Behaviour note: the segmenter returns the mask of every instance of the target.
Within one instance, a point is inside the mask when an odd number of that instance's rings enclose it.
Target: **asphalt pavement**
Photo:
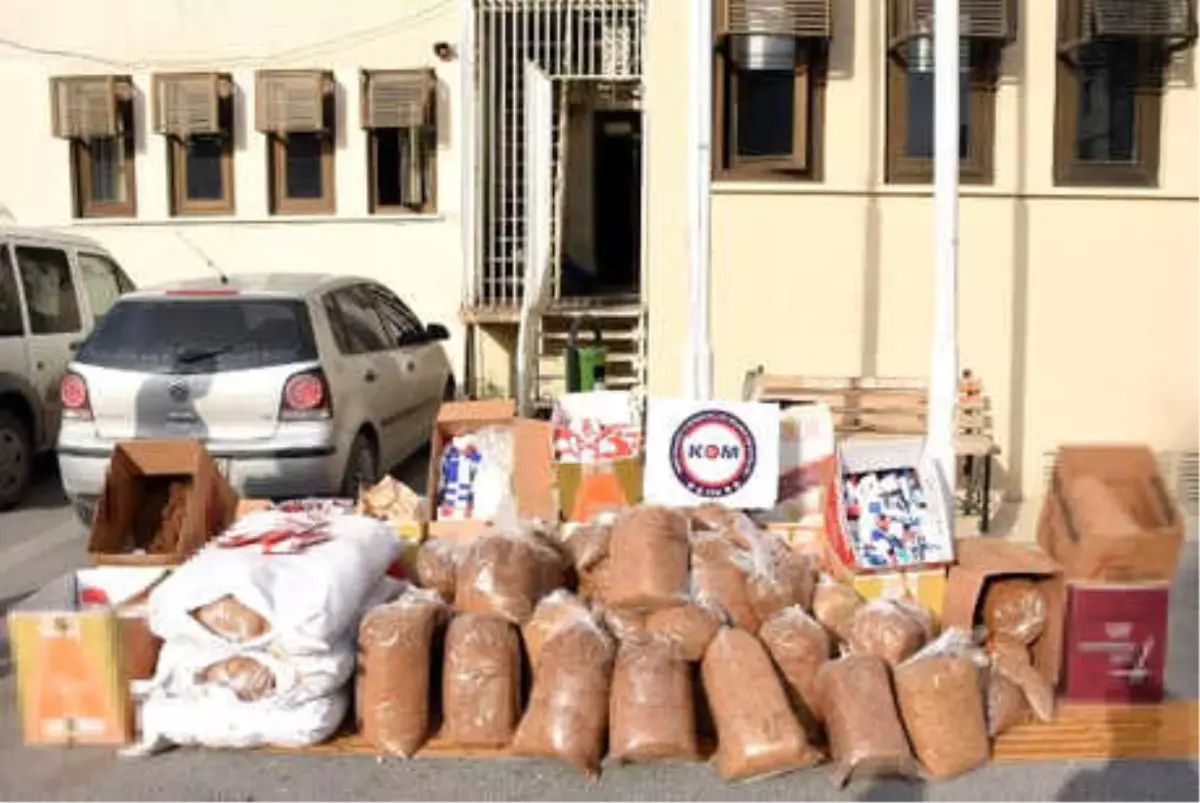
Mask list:
[[[710,767],[665,765],[607,768],[596,785],[554,762],[518,760],[485,761],[424,759],[408,762],[359,756],[323,757],[269,755],[260,753],[183,750],[143,759],[118,758],[112,750],[29,748],[22,745],[17,721],[6,624],[0,624],[0,799],[161,800],[494,800],[898,800],[1196,800],[1200,795],[1197,761],[1062,762],[987,766],[956,780],[927,785],[910,783],[857,783],[837,793],[822,768],[740,785],[724,785]],[[0,613],[49,580],[85,562],[84,535],[66,505],[51,464],[44,467],[33,497],[18,510],[0,515]],[[1170,663],[1167,680],[1170,695],[1197,698],[1198,675],[1197,630],[1197,545],[1194,519],[1172,598]],[[420,479],[421,466],[409,466],[402,474]]]

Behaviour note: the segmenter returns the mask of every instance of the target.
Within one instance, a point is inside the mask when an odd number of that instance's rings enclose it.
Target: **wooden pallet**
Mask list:
[[[1104,706],[1100,705],[1064,705],[1051,723],[1035,723],[1019,726],[998,738],[993,750],[995,762],[1013,762],[1098,759],[1196,759],[1200,749],[1197,733],[1198,700],[1172,700],[1159,705]]]
[[[784,405],[806,402],[822,402],[829,406],[839,436],[901,435],[923,435],[927,430],[927,384],[924,380],[908,378],[816,377],[765,374],[760,370],[747,373],[742,394],[745,399],[780,403]],[[960,381],[957,414],[957,451],[960,456],[984,456],[995,453],[999,450],[991,436],[991,415],[990,404],[978,379],[971,377]]]
[[[1063,705],[1051,723],[1034,722],[1016,727],[995,741],[993,761],[1008,763],[1102,759],[1195,759],[1200,749],[1197,733],[1198,700],[1177,700],[1158,705],[1122,706],[1082,705]],[[379,751],[358,733],[345,733],[323,744],[305,748],[268,748],[266,752],[285,754],[324,755],[378,755]],[[418,752],[417,757],[493,760],[515,757],[507,748],[493,749],[463,748],[439,736],[426,743]],[[712,750],[706,749],[701,752],[707,756]]]

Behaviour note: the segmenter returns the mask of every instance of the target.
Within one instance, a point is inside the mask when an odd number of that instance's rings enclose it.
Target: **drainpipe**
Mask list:
[[[934,0],[934,77],[935,89],[934,194],[935,282],[933,339],[931,353],[928,410],[928,448],[943,479],[948,503],[947,520],[950,527],[954,527],[956,471],[955,441],[958,388],[958,364],[956,336],[959,153],[959,0]]]
[[[700,400],[711,399],[713,365],[710,328],[709,290],[711,253],[710,214],[712,95],[712,0],[691,0],[689,104],[692,116],[689,128],[689,153],[692,159],[687,190],[687,208],[689,212],[689,291],[690,337],[688,352],[684,367],[684,389],[687,397]]]

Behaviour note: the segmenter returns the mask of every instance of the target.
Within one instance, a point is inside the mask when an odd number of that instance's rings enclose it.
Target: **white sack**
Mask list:
[[[221,690],[221,694],[214,693],[200,697],[174,697],[153,693],[141,705],[141,743],[126,751],[127,755],[148,754],[175,745],[246,749],[264,746],[300,747],[319,743],[331,737],[344,720],[348,706],[348,690],[340,690],[293,707],[239,701],[231,690]]]
[[[149,620],[151,629],[166,642],[185,641],[204,646],[228,645],[227,641],[191,616],[196,609],[229,595],[267,620],[271,628],[259,638],[238,645],[241,651],[271,647],[293,654],[329,652],[339,639],[356,626],[364,602],[400,552],[400,545],[388,523],[356,515],[342,515],[329,518],[322,524],[330,538],[294,554],[268,554],[260,543],[230,549],[213,542],[174,572],[149,595]],[[239,531],[295,526],[297,514],[267,511],[247,516],[238,523]]]
[[[199,647],[189,642],[165,642],[160,653],[156,674],[149,688],[148,697],[190,700],[202,703],[210,700],[219,707],[232,695],[235,703],[247,711],[298,707],[342,689],[353,674],[355,665],[355,647],[351,638],[345,638],[331,651],[323,654],[288,655],[275,650],[253,650]],[[268,696],[251,702],[239,701],[229,688],[218,684],[197,682],[197,674],[211,665],[234,657],[244,657],[254,660],[269,670],[274,678],[274,689]]]

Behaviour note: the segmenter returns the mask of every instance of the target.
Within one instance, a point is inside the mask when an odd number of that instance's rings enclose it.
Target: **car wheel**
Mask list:
[[[455,400],[457,393],[456,384],[454,379],[452,376],[448,378],[444,387],[443,396],[443,402],[450,402]]]
[[[95,508],[94,504],[79,500],[72,500],[72,507],[74,514],[81,525],[86,529],[90,531],[94,520]]]
[[[29,486],[32,473],[32,447],[30,434],[27,427],[22,420],[8,411],[0,410],[0,510],[10,509],[22,500]]]
[[[359,432],[352,444],[343,482],[342,495],[349,498],[357,498],[360,489],[373,485],[378,481],[379,469],[374,444],[365,432]]]

